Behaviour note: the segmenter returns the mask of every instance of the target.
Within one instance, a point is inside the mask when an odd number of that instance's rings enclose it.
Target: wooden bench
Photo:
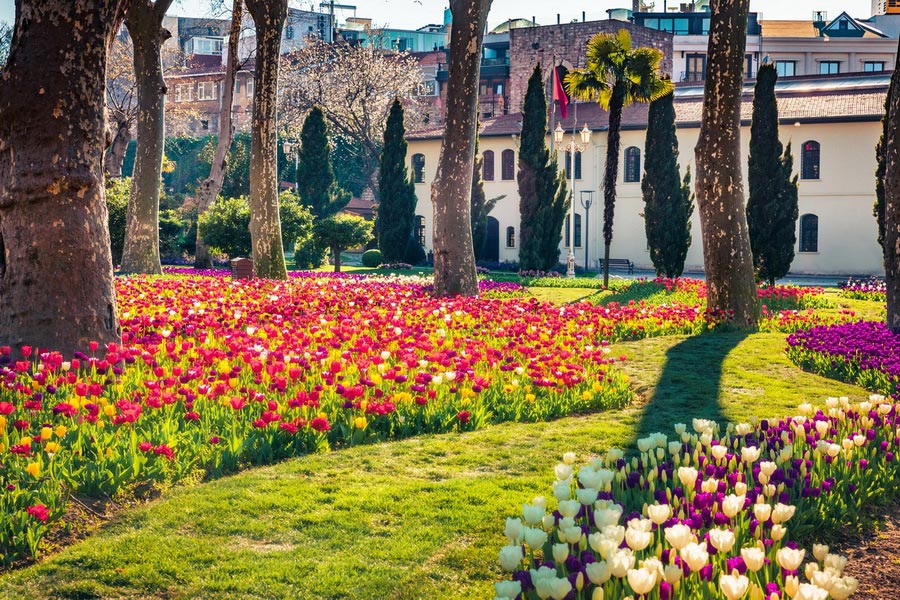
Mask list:
[[[629,259],[623,259],[609,258],[609,269],[627,270],[628,274],[633,274],[634,265]],[[602,267],[604,261],[600,261]]]

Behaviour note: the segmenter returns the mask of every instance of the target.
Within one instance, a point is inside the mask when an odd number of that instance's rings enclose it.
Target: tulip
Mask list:
[[[634,551],[640,551],[646,548],[652,540],[652,534],[648,531],[644,531],[630,527],[625,531],[625,540],[628,546]]]
[[[788,571],[796,571],[802,562],[805,554],[805,550],[796,550],[786,547],[777,550],[776,559],[779,565],[784,569]]]
[[[744,496],[728,495],[723,498],[721,505],[722,511],[727,517],[732,518],[743,509],[744,503]]]
[[[814,543],[812,547],[812,552],[814,556],[819,562],[823,562],[828,554],[829,548],[828,544],[816,544]]]
[[[494,583],[495,589],[496,597],[511,600],[516,599],[522,592],[522,585],[520,581],[503,581]]]
[[[647,507],[648,516],[653,523],[659,526],[670,518],[671,518],[672,512],[671,506],[667,504],[654,504]]]
[[[521,519],[515,518],[507,518],[506,521],[505,534],[511,545],[520,544],[524,533],[523,525]]]
[[[772,506],[766,503],[757,503],[753,505],[753,509],[754,515],[758,521],[764,523],[768,521],[770,517],[772,512]]]
[[[627,572],[627,580],[633,591],[637,594],[643,595],[648,593],[656,586],[657,575],[656,571],[651,571],[644,568],[639,569],[629,569]]]
[[[585,571],[590,581],[595,585],[602,586],[605,582],[609,580],[612,575],[609,565],[606,561],[596,561],[585,566]]]
[[[734,569],[730,575],[721,575],[719,581],[719,586],[725,597],[729,600],[737,600],[743,597],[747,592],[749,585],[749,578],[740,574]]]
[[[754,547],[741,549],[741,556],[743,559],[745,564],[750,571],[755,572],[759,571],[764,564],[766,556],[764,552],[758,548]]]
[[[795,595],[793,596],[794,600],[826,600],[828,596],[828,591],[811,584],[805,583],[799,585],[798,589]]]
[[[613,553],[609,560],[610,571],[612,575],[618,578],[624,578],[626,575],[628,570],[633,568],[635,560],[634,556],[630,551],[624,550],[620,550],[614,553]]]
[[[510,545],[502,548],[499,555],[499,561],[502,568],[507,571],[512,572],[518,569],[524,559],[524,555],[521,546],[515,545]]]
[[[779,503],[774,506],[771,517],[772,522],[776,524],[785,522],[791,519],[795,513],[796,507],[792,505],[787,505]]]
[[[535,528],[526,528],[524,531],[524,540],[526,544],[530,549],[535,550],[542,548],[548,538],[548,534],[543,530]]]
[[[698,572],[707,565],[709,556],[705,542],[700,544],[692,542],[684,546],[680,551],[680,556],[688,565],[692,572]]]
[[[720,552],[728,553],[731,550],[735,543],[735,535],[733,531],[720,529],[713,529],[709,531],[709,536],[710,542],[714,548]]]
[[[558,578],[550,581],[552,581],[551,595],[554,600],[563,600],[572,590],[571,582],[566,578]]]
[[[677,524],[664,530],[664,534],[665,538],[673,548],[680,551],[689,543],[693,541],[695,538],[691,529],[687,526],[683,524]]]
[[[545,509],[539,506],[535,505],[523,504],[523,516],[526,523],[532,527],[538,525],[541,521],[544,515]]]

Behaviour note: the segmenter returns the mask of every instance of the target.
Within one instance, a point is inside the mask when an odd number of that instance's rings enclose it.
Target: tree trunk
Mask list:
[[[708,311],[722,311],[741,325],[755,326],[760,314],[744,202],[740,140],[740,114],[745,56],[746,28],[750,0],[713,0],[708,55],[708,68],[701,131],[695,150],[697,169],[696,193],[700,216],[708,291]]]
[[[884,258],[887,298],[887,325],[894,331],[900,333],[900,93],[895,93],[900,87],[900,61],[895,65],[891,81],[889,107],[887,114],[887,132],[885,138],[885,189],[884,212]]]
[[[281,232],[278,191],[276,119],[277,101],[277,84],[282,28],[287,12],[287,0],[246,0],[246,6],[254,21],[256,32],[256,68],[251,137],[250,178],[250,195],[251,217],[250,228],[255,275],[262,278],[283,279],[287,278]]]
[[[16,27],[9,60],[0,77],[3,88],[0,97],[0,344],[18,349],[23,345],[56,350],[69,357],[76,351],[88,351],[88,342],[111,343],[120,339],[115,296],[103,176],[105,75],[108,43],[122,21],[127,1],[18,0],[16,4]]]
[[[477,120],[478,90],[483,35],[491,0],[450,0],[450,7],[453,19],[451,34],[446,124],[436,176],[432,188],[432,201],[434,208],[434,234],[433,238],[435,283],[435,293],[440,296],[462,295],[477,296],[478,287],[471,227],[470,200]]]
[[[333,247],[332,250],[333,256],[333,260],[334,272],[337,273],[341,272],[341,249],[338,247]]]
[[[163,16],[173,0],[134,0],[126,16],[126,25],[132,39],[138,108],[137,125],[137,144],[131,190],[128,204],[126,232],[121,269],[125,273],[161,274],[159,250],[159,212],[160,182],[164,145],[165,99],[166,90],[161,61],[161,48],[164,41],[171,37],[171,33],[161,27]]]
[[[605,245],[604,272],[604,288],[608,287],[609,275],[609,256],[611,243],[613,235],[613,222],[617,190],[616,189],[621,140],[621,118],[626,96],[626,90],[624,85],[616,84],[612,90],[609,108],[609,124],[607,144],[607,151],[603,185],[604,193],[603,233]],[[573,176],[574,174],[574,156],[573,158]]]
[[[243,0],[233,0],[232,19],[228,43],[225,74],[219,120],[219,130],[216,151],[208,178],[201,183],[197,192],[197,221],[211,207],[221,190],[224,179],[228,153],[233,142],[234,130],[232,119],[232,109],[235,83],[238,66],[237,56],[243,10]],[[197,231],[194,269],[207,269],[213,267],[209,250],[202,238],[198,226]]]
[[[104,157],[104,169],[106,177],[118,179],[122,177],[122,171],[124,160],[128,145],[132,139],[131,130],[131,123],[126,120],[119,120],[116,124],[116,131],[111,144]]]

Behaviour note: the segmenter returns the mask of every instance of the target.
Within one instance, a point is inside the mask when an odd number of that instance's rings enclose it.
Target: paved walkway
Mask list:
[[[834,287],[852,277],[865,279],[869,276],[836,275],[790,274],[787,277],[777,280],[777,284],[819,287]],[[633,279],[644,278],[651,279],[655,278],[655,271],[644,269],[635,269],[633,274],[630,275],[623,271],[619,270],[610,270],[610,278],[627,279]],[[705,279],[705,273],[701,271],[684,272],[684,277],[699,279]],[[597,276],[602,279],[602,273]]]

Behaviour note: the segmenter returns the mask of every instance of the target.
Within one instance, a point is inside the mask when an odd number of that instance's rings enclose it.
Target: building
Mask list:
[[[876,16],[888,14],[900,14],[900,0],[872,0],[872,15]]]
[[[219,116],[221,108],[225,70],[223,64],[206,64],[200,63],[171,73],[166,79],[168,89],[167,100],[168,105],[167,112],[177,113],[179,117],[172,122],[170,127],[166,132],[166,136],[202,136],[219,133]],[[252,112],[254,77],[252,62],[247,62],[238,71],[235,84],[232,119],[236,131],[249,131]]]
[[[782,142],[792,144],[796,168],[800,176],[797,246],[792,268],[793,273],[870,274],[882,272],[882,260],[872,208],[874,201],[875,144],[880,136],[884,102],[889,81],[888,73],[783,78],[777,85]],[[518,134],[521,128],[521,114],[507,114],[483,122],[479,144],[483,157],[486,197],[505,196],[490,215],[489,250],[498,260],[517,261],[519,220],[516,174]],[[567,130],[566,141],[571,140],[573,124],[579,130],[585,122],[593,133],[589,147],[575,161],[575,252],[578,264],[598,267],[603,251],[601,182],[606,150],[607,113],[592,103],[579,105],[577,126],[572,121],[572,109],[563,125]],[[643,172],[642,158],[647,124],[647,105],[633,105],[623,113],[622,149],[611,257],[631,260],[638,268],[651,268],[642,215],[643,205],[640,182]],[[421,237],[431,249],[433,217],[430,194],[441,144],[441,130],[428,130],[409,135],[410,164],[418,197],[417,220]],[[698,140],[704,88],[695,84],[676,86],[676,105],[681,171],[693,166],[693,148]],[[699,216],[695,209],[692,227],[694,240],[685,263],[688,270],[702,270],[703,262]],[[746,172],[752,102],[752,81],[745,85],[742,118],[743,158]],[[592,210],[586,211],[580,202],[592,195]],[[560,259],[565,260],[567,249],[564,235]]]

